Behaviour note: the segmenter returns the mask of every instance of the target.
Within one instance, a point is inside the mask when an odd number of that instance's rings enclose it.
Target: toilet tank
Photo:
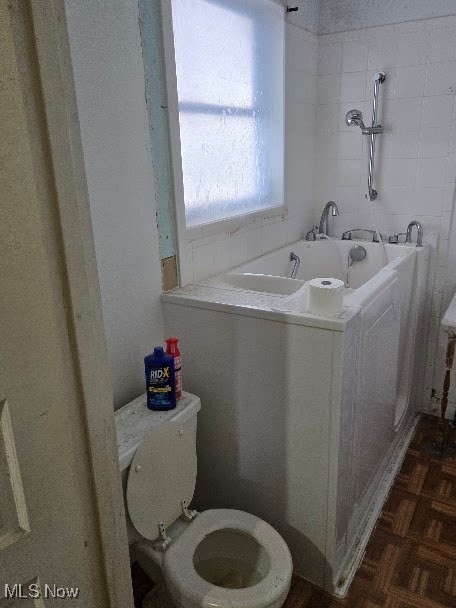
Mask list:
[[[160,428],[171,423],[178,423],[191,437],[192,446],[196,452],[196,442],[197,414],[201,407],[200,398],[194,395],[184,392],[175,409],[161,412],[149,410],[146,404],[146,393],[114,412],[115,416],[119,461],[124,497],[128,536],[130,544],[142,538],[133,525],[129,516],[128,507],[126,499],[128,479],[130,471],[130,466],[137,450],[146,440],[153,442],[153,434]],[[191,481],[193,488],[196,482],[196,475],[189,465],[188,471],[183,472],[194,477]],[[168,478],[168,482],[172,487],[173,483],[172,478]],[[151,462],[150,467],[158,466],[156,462]],[[157,493],[164,490],[157,488]],[[166,458],[166,454],[162,454],[163,458]],[[147,509],[148,505],[143,505]]]

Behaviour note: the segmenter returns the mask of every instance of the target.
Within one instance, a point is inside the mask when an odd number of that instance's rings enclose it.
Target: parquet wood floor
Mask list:
[[[364,558],[355,576],[347,596],[342,600],[331,597],[308,582],[295,577],[283,608],[456,608],[456,457],[450,456],[440,460],[431,457],[426,448],[430,440],[439,436],[436,417],[422,416],[399,473],[368,544]]]

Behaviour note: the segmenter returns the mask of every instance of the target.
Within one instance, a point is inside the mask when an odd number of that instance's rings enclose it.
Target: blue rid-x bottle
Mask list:
[[[148,408],[154,410],[169,410],[176,407],[175,375],[174,362],[173,356],[165,354],[163,347],[155,347],[153,353],[144,357],[146,382],[147,404]]]

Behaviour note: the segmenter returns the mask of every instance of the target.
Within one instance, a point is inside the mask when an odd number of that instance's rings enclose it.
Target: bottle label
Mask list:
[[[152,409],[169,409],[170,407],[174,407],[173,388],[173,381],[171,377],[171,370],[169,366],[165,366],[161,368],[153,368],[149,370],[148,384],[147,389],[147,398],[148,406]]]
[[[176,398],[180,399],[182,395],[182,384],[181,361],[181,357],[179,356],[175,356],[174,358],[175,372],[175,376]]]
[[[178,399],[180,399],[182,394],[182,375],[181,370],[178,370],[175,375],[176,387],[176,394]]]
[[[150,372],[150,382],[159,382],[157,383],[164,382],[168,380],[169,380],[170,374],[170,368],[168,367],[163,367],[165,368],[157,369],[152,369]]]

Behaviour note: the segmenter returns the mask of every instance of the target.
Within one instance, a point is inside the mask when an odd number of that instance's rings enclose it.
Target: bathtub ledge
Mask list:
[[[283,310],[283,304],[284,296],[257,292],[244,291],[239,289],[223,289],[195,284],[175,289],[162,294],[162,301],[172,304],[206,309],[247,316],[258,317],[270,320],[325,329],[332,331],[345,331],[352,320],[358,315],[360,310],[359,306],[344,307],[342,314],[338,317],[326,317],[313,315],[309,313],[303,313],[291,312]]]

